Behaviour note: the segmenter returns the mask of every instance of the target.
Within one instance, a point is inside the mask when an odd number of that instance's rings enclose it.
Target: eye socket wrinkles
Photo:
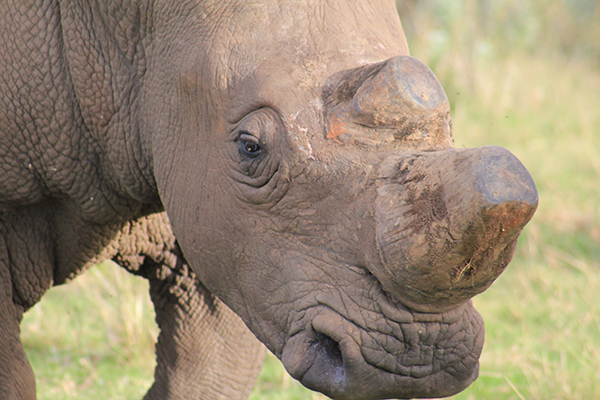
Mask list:
[[[246,115],[238,124],[236,128],[234,141],[242,158],[241,163],[259,161],[266,157],[267,153],[267,149],[277,149],[278,145],[281,141],[282,128],[281,121],[276,111],[268,107],[262,107]]]
[[[232,147],[230,147],[234,163],[230,171],[230,176],[237,183],[236,186],[241,200],[255,204],[271,205],[279,201],[285,194],[290,181],[288,174],[289,170],[286,166],[290,155],[289,148],[286,144],[285,127],[277,111],[269,107],[262,107],[249,113],[237,123],[232,133]]]
[[[238,182],[243,183],[251,187],[258,188],[262,187],[270,181],[278,167],[281,156],[278,150],[281,140],[282,126],[274,110],[265,107],[254,111],[245,116],[239,123],[234,132],[235,136],[233,140],[237,155],[233,175]]]

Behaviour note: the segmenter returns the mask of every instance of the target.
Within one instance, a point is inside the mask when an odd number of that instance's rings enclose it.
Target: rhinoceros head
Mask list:
[[[272,4],[236,3],[199,4],[180,11],[177,42],[157,36],[149,62],[165,67],[149,70],[145,78],[148,93],[164,93],[164,98],[146,98],[146,117],[161,197],[183,251],[202,281],[244,320],[248,327],[282,362],[291,375],[308,387],[338,399],[369,399],[449,396],[465,388],[476,378],[484,334],[483,322],[468,299],[486,289],[506,267],[513,253],[519,233],[531,217],[538,203],[534,182],[520,162],[503,148],[453,149],[447,97],[429,68],[409,55],[394,5],[369,2],[296,2]]]

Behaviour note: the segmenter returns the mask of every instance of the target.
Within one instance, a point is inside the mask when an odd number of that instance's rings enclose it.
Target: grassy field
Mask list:
[[[591,1],[479,2],[466,0],[453,2],[430,1],[408,2],[401,8],[413,55],[428,63],[443,83],[452,104],[455,146],[503,145],[520,158],[535,179],[540,195],[539,210],[522,235],[514,261],[494,285],[473,301],[486,321],[486,344],[482,355],[480,379],[454,399],[600,399],[600,340],[600,47],[600,7]],[[54,288],[24,317],[22,337],[37,377],[39,399],[140,399],[151,383],[154,363],[153,344],[157,332],[145,282],[107,264],[91,271],[65,286]],[[325,399],[320,395],[307,391],[285,373],[277,359],[269,356],[251,399]]]

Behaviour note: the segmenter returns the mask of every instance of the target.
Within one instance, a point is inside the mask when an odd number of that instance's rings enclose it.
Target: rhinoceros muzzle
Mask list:
[[[483,321],[470,302],[446,312],[434,314],[417,312],[406,307],[386,294],[372,275],[357,284],[371,305],[363,310],[363,317],[358,317],[324,298],[319,299],[320,305],[307,310],[306,320],[310,321],[307,325],[292,334],[285,346],[281,358],[289,373],[308,387],[322,392],[334,399],[361,400],[371,399],[444,397],[452,395],[469,386],[478,376],[478,361],[483,345],[484,336]],[[385,317],[372,317],[379,312]]]
[[[323,99],[327,138],[341,145],[342,150],[356,155],[352,165],[365,164],[375,173],[352,189],[331,198],[350,198],[350,208],[370,210],[346,214],[343,218],[354,218],[357,226],[369,226],[367,237],[375,236],[374,240],[364,242],[366,266],[332,266],[339,290],[331,290],[326,286],[316,293],[313,306],[303,310],[288,337],[281,358],[288,371],[305,385],[336,399],[368,399],[445,397],[459,392],[476,379],[484,335],[483,322],[469,299],[485,290],[504,271],[514,252],[518,236],[537,208],[538,196],[533,180],[519,160],[504,148],[493,146],[470,149],[452,149],[448,100],[439,82],[426,66],[411,57],[399,56],[380,63],[341,72],[331,77],[324,89]],[[338,176],[358,174],[349,169]],[[364,215],[369,215],[372,222],[366,222]]]

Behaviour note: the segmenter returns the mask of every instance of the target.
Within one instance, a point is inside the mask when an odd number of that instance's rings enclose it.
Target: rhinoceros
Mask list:
[[[0,51],[0,399],[35,399],[35,378],[20,341],[20,319],[51,286],[63,284],[102,260],[110,259],[149,281],[159,331],[155,380],[145,399],[244,399],[253,387],[264,353],[261,341],[304,386],[336,399],[370,399],[450,396],[476,380],[485,327],[470,299],[490,286],[511,260],[519,234],[537,207],[538,197],[532,177],[514,155],[498,146],[453,149],[448,99],[431,70],[410,55],[393,1],[188,1],[139,0],[135,1],[13,0],[1,2]]]

